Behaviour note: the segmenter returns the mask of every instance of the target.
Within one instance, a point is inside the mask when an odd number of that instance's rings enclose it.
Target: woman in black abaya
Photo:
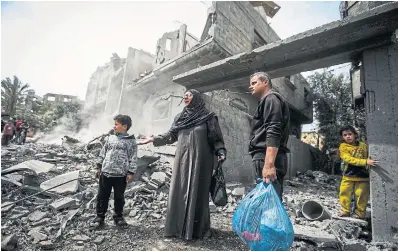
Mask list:
[[[172,174],[164,233],[166,237],[176,237],[188,239],[197,238],[210,237],[210,226],[209,193],[212,174],[216,162],[215,157],[219,161],[224,161],[226,156],[226,151],[220,127],[217,118],[214,113],[210,112],[206,109],[201,94],[195,90],[188,90],[184,96],[184,101],[186,105],[181,113],[177,115],[170,130],[164,134],[152,137],[146,138],[141,144],[153,142],[154,146],[160,146],[178,141]]]

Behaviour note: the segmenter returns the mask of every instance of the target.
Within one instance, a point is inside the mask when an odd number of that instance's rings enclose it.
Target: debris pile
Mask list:
[[[1,172],[2,186],[1,212],[2,216],[2,250],[119,250],[133,247],[133,250],[169,250],[190,250],[177,240],[159,244],[152,235],[161,237],[163,225],[166,213],[171,176],[173,157],[168,150],[162,154],[143,148],[139,150],[138,168],[133,182],[128,184],[125,195],[124,215],[131,228],[125,231],[116,231],[112,221],[113,195],[110,200],[105,229],[101,231],[90,230],[89,222],[95,217],[95,205],[98,183],[95,179],[95,160],[102,145],[101,140],[87,144],[64,137],[62,145],[49,145],[34,143],[18,146],[2,148],[2,168]],[[316,171],[309,171],[305,173],[297,173],[297,177],[286,181],[284,193],[284,204],[294,224],[295,232],[295,241],[291,250],[393,250],[391,245],[376,246],[369,243],[371,237],[369,217],[366,222],[349,218],[342,219],[335,216],[339,213],[338,197],[339,177]],[[240,201],[254,186],[246,187],[238,183],[227,183],[228,204],[224,207],[217,207],[210,201],[210,208],[213,228],[218,230],[218,235],[200,244],[214,250],[214,245],[219,245],[231,250],[245,250],[244,246],[232,231],[231,222],[232,216]],[[302,211],[304,203],[311,201],[325,209],[325,216],[315,220],[307,219]]]
[[[298,172],[295,178],[286,181],[284,193],[284,203],[294,225],[295,239],[293,246],[296,250],[353,250],[358,251],[365,250],[391,250],[393,244],[375,244],[371,242],[370,204],[368,207],[366,220],[361,220],[347,217],[345,218],[338,217],[340,210],[340,206],[338,200],[339,187],[341,180],[341,176],[333,176],[320,171],[312,171],[310,170],[305,173]],[[303,210],[308,210],[305,205],[309,205],[315,210],[313,215],[309,215]]]
[[[94,163],[102,144],[92,145],[90,150],[82,143],[66,137],[61,145],[28,144],[21,146],[14,146],[2,149],[2,204],[1,208],[2,220],[2,249],[13,250],[17,243],[23,248],[32,245],[46,249],[52,249],[57,248],[66,236],[73,235],[71,239],[80,244],[88,241],[87,237],[72,234],[76,229],[88,228],[88,221],[95,216],[95,201],[98,184],[94,178],[95,174]],[[166,208],[171,171],[170,164],[158,162],[160,156],[140,156],[138,166],[138,171],[134,182],[130,183],[126,190],[126,198],[125,213],[130,219],[140,221],[159,220],[164,218]],[[109,217],[113,208],[113,201],[111,196]],[[100,244],[100,238],[94,241]]]

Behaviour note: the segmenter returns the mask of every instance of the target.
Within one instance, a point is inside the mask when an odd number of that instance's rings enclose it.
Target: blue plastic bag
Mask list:
[[[272,184],[263,183],[260,179],[258,184],[250,193],[246,195],[238,206],[234,214],[232,221],[234,230],[243,242],[247,244],[251,251],[282,251],[289,250],[294,240],[294,233],[293,226],[286,211],[275,190]]]

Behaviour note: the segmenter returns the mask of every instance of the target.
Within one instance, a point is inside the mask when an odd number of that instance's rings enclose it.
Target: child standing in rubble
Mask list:
[[[369,166],[375,166],[378,161],[368,158],[368,153],[367,146],[365,143],[358,141],[358,132],[351,126],[346,126],[340,129],[340,134],[343,140],[339,148],[341,158],[344,162],[343,175],[340,189],[339,198],[342,210],[340,214],[341,217],[349,217],[351,214],[351,201],[352,195],[354,195],[355,201],[355,209],[353,213],[353,218],[364,219],[365,217],[367,204],[368,202],[370,190],[369,179]]]
[[[98,168],[96,176],[99,180],[99,186],[97,198],[96,211],[97,215],[92,224],[95,227],[102,227],[104,224],[105,217],[108,207],[109,199],[112,189],[114,190],[114,211],[113,220],[117,226],[126,226],[127,224],[123,216],[123,209],[125,202],[124,195],[127,183],[132,181],[137,168],[137,146],[135,137],[127,133],[132,124],[131,118],[126,115],[117,115],[114,119],[114,134],[109,136],[104,145],[100,153],[97,163],[97,168]]]

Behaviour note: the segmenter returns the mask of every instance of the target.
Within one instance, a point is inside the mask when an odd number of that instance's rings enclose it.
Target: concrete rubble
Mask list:
[[[98,154],[100,145],[92,147],[88,150],[79,143],[68,142],[67,147],[58,145],[29,144],[3,149],[2,166],[2,177],[7,177],[21,184],[2,182],[2,250],[121,250],[125,248],[136,250],[198,250],[179,240],[171,240],[157,241],[162,235],[165,219],[172,168],[170,163],[162,160],[161,156],[157,153],[147,151],[139,156],[140,160],[139,170],[131,183],[127,185],[124,216],[129,224],[128,230],[116,230],[112,221],[113,195],[110,200],[105,229],[100,231],[93,231],[88,225],[95,215],[95,201],[98,184],[95,178],[94,159]],[[393,244],[371,244],[370,222],[346,218],[336,218],[339,210],[337,197],[340,178],[317,171],[309,171],[305,173],[297,173],[296,177],[285,182],[284,203],[295,227],[295,242],[290,250],[394,250]],[[210,201],[210,207],[214,237],[209,240],[199,240],[195,246],[208,247],[203,250],[215,250],[214,247],[221,247],[216,250],[246,250],[245,246],[233,232],[231,224],[232,215],[243,196],[253,188],[237,183],[227,183],[228,203],[225,207],[217,207]],[[303,217],[301,210],[302,204],[309,200],[317,201],[326,208],[333,218],[321,221],[310,221]],[[69,180],[74,181],[40,194],[34,194]]]

